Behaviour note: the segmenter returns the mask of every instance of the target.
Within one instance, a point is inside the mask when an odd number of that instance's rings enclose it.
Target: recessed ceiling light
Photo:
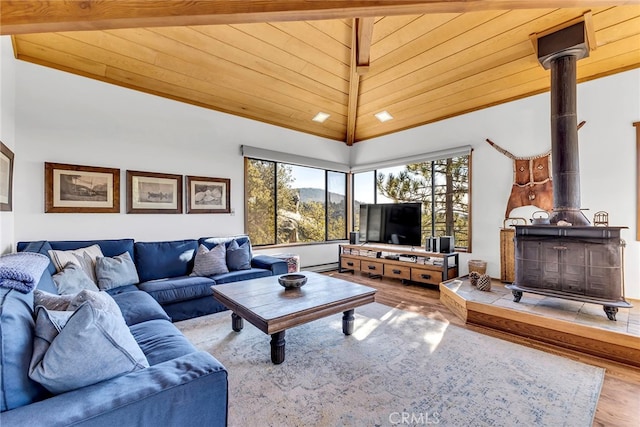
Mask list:
[[[327,120],[330,116],[331,115],[323,112],[318,112],[314,117],[312,120],[316,122],[322,123]]]
[[[393,117],[388,111],[385,110],[375,114],[375,117],[381,122],[385,122],[390,120],[394,118]]]

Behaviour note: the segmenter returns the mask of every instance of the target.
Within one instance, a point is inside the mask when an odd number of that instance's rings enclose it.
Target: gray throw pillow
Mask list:
[[[96,285],[79,265],[74,263],[69,262],[60,272],[53,275],[52,279],[60,295],[67,294],[75,294],[84,289],[96,291],[100,290]]]
[[[68,311],[75,311],[85,302],[89,301],[92,306],[105,310],[113,312],[113,314],[122,314],[119,307],[111,295],[105,292],[84,290],[73,296],[67,308]]]
[[[62,271],[66,266],[70,262],[82,267],[87,276],[97,285],[97,281],[95,275],[95,262],[98,257],[102,257],[103,255],[99,245],[95,244],[88,247],[65,251],[59,250],[49,250],[48,252],[50,257],[58,272]]]
[[[67,310],[70,303],[77,295],[72,294],[58,295],[35,289],[34,292],[34,311],[38,306],[42,306],[49,310],[59,311],[63,311]]]
[[[226,249],[224,244],[219,244],[210,250],[205,246],[201,244],[196,253],[194,261],[194,267],[190,276],[208,276],[230,272],[228,271],[226,258]]]
[[[229,246],[226,251],[226,259],[227,265],[230,271],[251,269],[251,262],[250,247],[248,242],[246,242],[242,245],[240,247],[235,239],[234,239]]]
[[[100,257],[96,259],[95,272],[100,290],[106,290],[139,283],[139,279],[135,265],[128,252],[124,253],[115,257]]]
[[[43,307],[37,307],[34,348],[29,370],[29,377],[42,385],[52,393],[57,394],[77,389],[135,371],[149,366],[148,361],[129,330],[115,301],[106,292],[99,292],[83,291],[86,300],[73,312],[69,311],[63,312],[50,311]]]

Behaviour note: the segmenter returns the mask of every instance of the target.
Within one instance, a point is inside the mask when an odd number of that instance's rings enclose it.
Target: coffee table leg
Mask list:
[[[343,333],[346,335],[350,335],[353,333],[354,325],[354,309],[352,309],[347,311],[343,312],[343,324],[342,329],[343,327]]]
[[[281,364],[285,359],[285,330],[278,332],[271,335],[271,359],[274,364]]]
[[[243,319],[239,316],[236,313],[232,312],[232,327],[233,331],[238,332],[240,332],[243,328]]]

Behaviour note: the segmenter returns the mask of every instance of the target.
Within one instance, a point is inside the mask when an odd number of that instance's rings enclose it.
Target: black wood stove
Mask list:
[[[513,292],[515,302],[519,302],[524,292],[529,292],[573,300],[598,304],[602,304],[609,319],[614,320],[619,307],[628,308],[633,306],[625,301],[623,289],[624,243],[620,237],[620,230],[627,227],[610,227],[538,225],[534,226],[516,226],[515,239],[516,252],[515,267],[516,276],[514,284],[506,286]]]
[[[580,207],[580,190],[578,133],[576,109],[576,65],[578,60],[587,56],[589,52],[583,21],[538,39],[538,59],[545,69],[551,69],[551,121],[552,171],[554,206],[549,225],[516,226],[515,239],[516,254],[515,273],[515,282],[507,287],[512,290],[515,302],[519,302],[524,291],[591,303],[602,304],[609,319],[614,320],[619,307],[632,307],[624,298],[624,243],[620,236],[620,230],[628,227],[591,226]]]

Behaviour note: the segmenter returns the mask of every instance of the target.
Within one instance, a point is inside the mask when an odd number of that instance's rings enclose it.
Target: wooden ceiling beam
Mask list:
[[[355,140],[357,111],[358,107],[360,76],[368,70],[370,58],[370,51],[375,18],[371,17],[354,19],[352,30],[351,61],[349,88],[349,96],[347,110],[347,128],[345,141],[347,145],[352,146]]]
[[[383,0],[336,1],[332,0],[307,1],[303,0],[246,0],[242,1],[218,0],[84,0],[28,1],[0,0],[0,35],[50,32],[96,30],[124,28],[195,25],[232,24],[258,22],[293,21],[421,14],[430,13],[459,13],[486,10],[501,10],[584,7],[589,8],[630,4],[637,4],[637,0],[623,1],[601,0]]]
[[[360,77],[357,71],[357,61],[358,19],[354,19],[352,29],[351,58],[351,67],[349,77],[349,93],[347,109],[347,125],[345,139],[345,143],[349,146],[353,145],[355,138],[357,111]]]
[[[357,27],[356,50],[356,71],[358,75],[363,75],[368,71],[370,62],[371,44],[372,43],[373,29],[375,18],[359,18],[355,20]]]

